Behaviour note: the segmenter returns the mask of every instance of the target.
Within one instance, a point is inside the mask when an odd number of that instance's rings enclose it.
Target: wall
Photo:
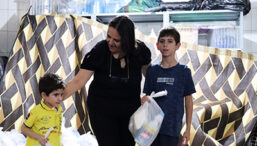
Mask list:
[[[9,53],[13,45],[15,38],[16,33],[19,25],[19,22],[22,17],[25,13],[27,13],[29,6],[29,0],[1,0],[0,7],[0,15],[1,19],[0,24],[0,56],[8,56]]]
[[[9,53],[12,48],[15,38],[16,33],[19,25],[19,22],[23,15],[27,13],[29,6],[30,1],[28,0],[1,0],[0,9],[0,14],[1,18],[0,25],[0,56],[8,56]],[[244,17],[244,47],[243,51],[257,54],[257,40],[253,38],[257,38],[257,18],[256,20],[257,14],[257,0],[250,0],[252,8],[250,12],[245,16]]]
[[[257,0],[250,0],[251,4],[251,9],[250,13],[249,13],[245,16],[244,17],[244,35],[244,51],[257,54],[257,21],[256,16],[257,18]]]

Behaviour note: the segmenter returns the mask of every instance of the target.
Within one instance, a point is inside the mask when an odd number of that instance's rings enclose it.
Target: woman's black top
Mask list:
[[[140,106],[140,97],[142,72],[141,71],[142,66],[150,63],[151,59],[151,55],[150,51],[143,42],[137,42],[138,46],[135,53],[129,57],[125,57],[126,65],[124,68],[121,68],[120,59],[115,59],[109,50],[108,45],[106,40],[103,40],[95,45],[91,51],[85,55],[84,59],[81,65],[81,69],[85,69],[94,71],[94,76],[93,80],[90,85],[88,95],[87,104],[89,112],[101,112],[114,114],[127,116],[133,114],[136,109]]]

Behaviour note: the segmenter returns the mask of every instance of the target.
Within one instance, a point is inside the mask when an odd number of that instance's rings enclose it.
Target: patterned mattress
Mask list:
[[[68,15],[26,15],[22,18],[11,55],[7,63],[4,79],[0,84],[0,126],[3,130],[20,129],[21,124],[31,108],[40,102],[38,87],[37,83],[40,77],[46,72],[53,72],[59,74],[66,82],[72,79],[79,70],[79,66],[84,55],[99,41],[105,38],[107,26],[92,20],[78,16]],[[257,88],[257,56],[239,51],[235,50],[224,50],[191,44],[183,42],[181,47],[177,53],[177,57],[181,63],[186,64],[191,68],[193,78],[197,92],[193,95],[194,99],[193,121],[191,127],[191,137],[190,145],[196,146],[203,145],[243,145],[249,137],[257,119],[257,96],[256,92]],[[84,88],[73,95],[62,103],[63,110],[66,121],[65,127],[73,126],[82,134],[89,130],[86,106],[85,103],[87,95]],[[154,46],[157,38],[148,37],[137,31],[135,36],[140,40],[144,41],[151,50],[153,60],[159,57],[158,52]],[[183,126],[181,133],[183,133],[185,126]]]

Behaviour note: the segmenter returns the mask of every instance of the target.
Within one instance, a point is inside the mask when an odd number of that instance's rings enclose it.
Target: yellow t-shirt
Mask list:
[[[60,106],[57,107],[58,111],[55,110],[50,108],[44,104],[43,100],[42,99],[41,103],[36,106],[32,109],[31,110],[26,119],[24,122],[25,126],[26,126],[32,130],[32,131],[41,135],[45,135],[49,128],[53,127],[53,129],[49,135],[48,136],[48,143],[52,145],[53,146],[61,146],[61,134],[62,114],[62,107]],[[29,146],[40,145],[40,144],[37,140],[32,138],[28,136],[27,139],[26,146]]]

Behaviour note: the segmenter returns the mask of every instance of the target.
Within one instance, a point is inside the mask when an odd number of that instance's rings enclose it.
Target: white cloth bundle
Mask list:
[[[63,120],[62,127],[62,142],[63,146],[71,146],[69,145],[76,146],[98,146],[98,143],[94,135],[93,135],[89,132],[82,135],[80,135],[78,131],[74,128],[73,127],[65,128],[64,125],[65,120]],[[26,140],[25,136],[14,129],[10,131],[7,131],[5,132],[1,130],[4,128],[0,127],[0,146],[25,146],[26,144]],[[48,132],[46,133],[45,137],[49,137],[48,136],[53,128],[49,128]],[[48,145],[50,144],[46,144],[46,146]]]

